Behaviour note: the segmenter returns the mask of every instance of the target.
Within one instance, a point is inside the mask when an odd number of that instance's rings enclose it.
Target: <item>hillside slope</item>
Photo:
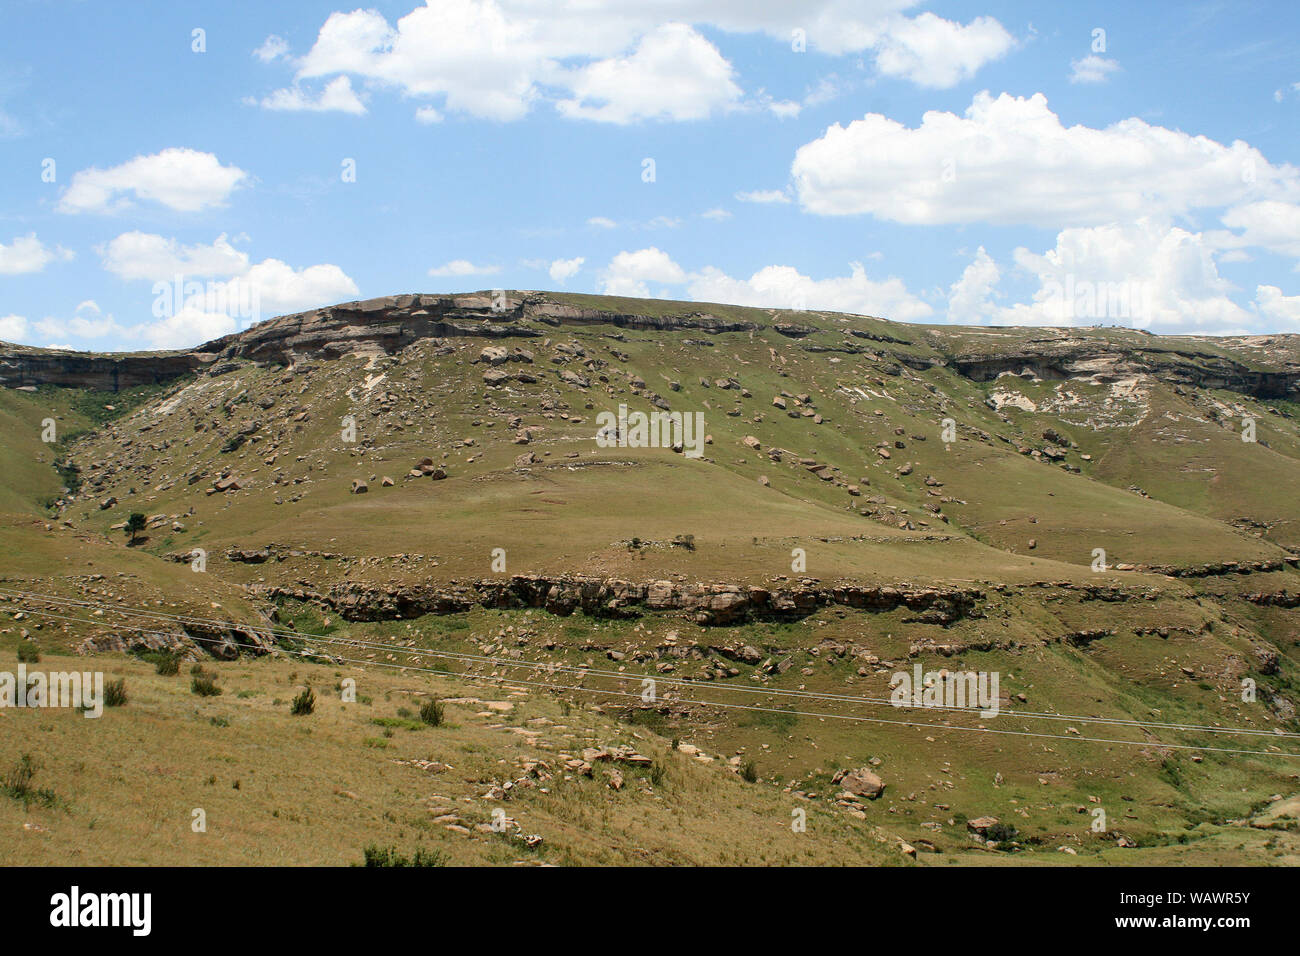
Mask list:
[[[0,608],[9,608],[4,641],[35,638],[46,652],[177,651],[251,677],[283,655],[394,667],[414,680],[422,666],[607,713],[670,746],[674,739],[747,766],[787,819],[792,799],[871,825],[933,862],[1011,857],[1067,862],[1118,853],[1152,861],[1281,860],[1294,852],[1287,824],[1244,825],[1296,791],[1295,701],[1300,501],[1290,494],[1300,460],[1300,346],[1294,337],[1159,337],[1124,329],[1008,329],[907,325],[863,316],[517,291],[376,299],[277,318],[190,352],[112,358],[0,346],[6,488],[0,518]],[[888,706],[891,677],[917,666],[1000,674],[1002,713],[995,716]],[[700,425],[649,447],[610,446],[608,424],[638,413],[677,413]],[[878,799],[846,798],[838,772],[872,766],[886,783]],[[1018,829],[1014,839],[984,841],[965,822],[992,815]],[[315,742],[267,728],[275,748],[314,748]],[[122,524],[138,511],[148,527],[129,545]],[[646,677],[664,685],[648,702],[638,696]],[[58,424],[59,444],[40,441],[45,420]],[[1107,808],[1110,823],[1094,831],[1092,806]]]

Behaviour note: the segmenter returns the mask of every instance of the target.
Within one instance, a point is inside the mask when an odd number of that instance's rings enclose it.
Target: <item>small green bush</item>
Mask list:
[[[445,715],[445,708],[441,701],[436,698],[433,698],[421,704],[419,713],[422,721],[429,726],[438,726],[443,723]]]
[[[394,847],[381,847],[374,845],[367,845],[364,850],[364,867],[442,867],[447,865],[447,856],[443,851],[418,848],[409,857],[401,853]]]
[[[313,713],[316,700],[314,692],[309,686],[293,699],[291,706],[291,714],[296,716],[305,715],[309,715]]]
[[[218,696],[223,692],[216,684],[215,675],[200,671],[191,681],[191,692],[201,697]]]
[[[40,659],[39,646],[34,642],[24,639],[18,644],[17,651],[17,660],[21,663],[39,663]]]
[[[127,703],[127,695],[125,687],[125,678],[120,678],[116,680],[106,682],[104,689],[104,706],[113,707],[121,706]]]

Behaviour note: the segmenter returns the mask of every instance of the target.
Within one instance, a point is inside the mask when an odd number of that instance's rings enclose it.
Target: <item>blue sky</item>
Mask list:
[[[902,320],[972,324],[1131,325],[1162,333],[1247,334],[1300,330],[1300,7],[1290,3],[917,3],[910,0],[623,0],[439,0],[352,7],[311,1],[268,4],[45,2],[10,0],[0,12],[0,340],[98,350],[187,347],[274,315],[371,295],[498,288],[561,289],[858,312]]]

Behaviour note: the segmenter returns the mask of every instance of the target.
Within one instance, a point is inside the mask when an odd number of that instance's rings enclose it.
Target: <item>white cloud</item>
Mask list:
[[[111,335],[129,334],[129,330],[117,323],[111,314],[105,315],[95,302],[87,300],[78,305],[71,319],[66,320],[48,316],[35,323],[35,333],[48,338],[71,336],[81,339],[96,339]]]
[[[172,315],[162,318],[155,322],[133,327],[130,331],[134,337],[142,339],[153,349],[179,349],[192,347],[238,331],[239,325],[235,318],[223,312],[207,312],[196,305],[187,307]]]
[[[871,214],[881,219],[913,224],[985,222],[1062,228],[1136,219],[1144,215],[1175,216],[1203,207],[1220,207],[1253,198],[1300,199],[1300,170],[1287,164],[1271,166],[1258,150],[1241,141],[1225,144],[1129,118],[1104,129],[1062,126],[1042,94],[1024,98],[980,92],[963,115],[928,111],[914,130],[880,114],[870,114],[846,127],[831,125],[821,137],[799,148],[792,163],[792,174],[803,208],[821,215]]]
[[[737,104],[742,92],[734,80],[734,69],[714,45],[686,24],[670,23],[643,37],[635,51],[627,57],[601,60],[572,73],[566,81],[574,97],[558,101],[557,108],[563,116],[622,124],[645,119],[698,120]]]
[[[718,207],[704,211],[701,216],[706,219],[718,221],[725,220],[731,218],[732,214],[724,208]]]
[[[1256,292],[1256,303],[1258,311],[1267,319],[1291,326],[1290,332],[1300,328],[1300,296],[1285,296],[1279,287],[1267,285],[1258,285]]]
[[[576,257],[571,259],[556,259],[550,264],[548,272],[552,280],[562,284],[578,272],[585,261],[585,257]]]
[[[591,217],[586,220],[586,224],[597,228],[608,229],[612,229],[616,227],[616,222],[611,219],[601,216]]]
[[[1073,84],[1098,84],[1106,82],[1112,73],[1119,71],[1121,68],[1117,60],[1100,57],[1094,54],[1071,61],[1071,74],[1068,81]]]
[[[889,24],[877,45],[877,68],[885,75],[907,79],[919,86],[927,88],[949,88],[971,77],[983,66],[1004,56],[1014,45],[1015,41],[996,19],[982,15],[966,25],[943,19],[925,11],[914,19],[898,18]]]
[[[991,310],[990,320],[998,324],[1087,326],[1092,325],[1123,325],[1168,333],[1231,334],[1251,326],[1252,314],[1229,298],[1235,287],[1220,275],[1214,257],[1215,248],[1204,235],[1142,219],[1134,224],[1064,229],[1058,236],[1055,247],[1039,255],[1021,247],[1013,253],[1017,268],[1036,277],[1039,285],[1031,302]]]
[[[202,277],[241,275],[249,269],[249,256],[234,248],[223,233],[211,244],[182,245],[174,239],[155,234],[132,231],[120,235],[96,249],[106,270],[124,279],[169,280],[177,274]]]
[[[425,125],[430,125],[441,122],[444,118],[440,112],[435,108],[431,106],[422,106],[417,109],[415,113],[415,117],[418,122]]]
[[[547,60],[526,23],[509,19],[492,0],[446,0],[437,6],[419,7],[399,20],[395,29],[374,9],[330,14],[312,48],[299,63],[299,79],[349,73],[399,89],[404,95],[421,98],[444,97],[446,110],[497,120],[513,120],[524,116],[536,94],[534,82]]]
[[[348,76],[338,76],[327,83],[318,96],[314,97],[298,85],[276,90],[259,101],[252,99],[246,101],[273,111],[343,112],[355,115],[366,114],[366,107],[352,87]]]
[[[928,304],[909,293],[901,280],[893,277],[878,281],[868,277],[861,263],[852,263],[849,276],[817,280],[801,274],[793,267],[773,265],[759,270],[747,279],[733,278],[712,265],[690,274],[657,247],[617,253],[603,274],[601,287],[604,294],[637,297],[651,297],[649,283],[683,287],[691,300],[775,308],[818,309],[884,316],[903,321],[915,321],[929,316],[933,310]]]
[[[847,276],[817,280],[802,274],[792,267],[772,265],[759,270],[747,279],[732,278],[714,267],[707,267],[692,277],[687,287],[690,297],[695,300],[762,307],[825,310],[886,317],[900,321],[918,321],[932,314],[932,307],[908,292],[902,280],[893,277],[880,281],[869,279],[861,262],[850,263],[851,273]]]
[[[8,246],[0,242],[0,275],[13,275],[40,272],[48,264],[58,259],[71,259],[75,255],[70,251],[57,246],[52,249],[46,246],[36,237],[35,233],[31,233],[26,236],[15,237]]]
[[[138,199],[155,201],[177,211],[191,212],[222,204],[236,188],[249,178],[247,173],[234,166],[223,166],[214,154],[183,148],[168,148],[156,154],[139,156],[121,165],[107,169],[91,168],[76,172],[56,207],[63,213],[112,212],[128,207],[131,201],[124,194],[131,193]]]
[[[359,294],[359,287],[339,266],[332,264],[319,264],[296,270],[279,259],[268,258],[253,266],[245,273],[232,280],[257,290],[264,315],[298,312],[354,298]]]
[[[494,274],[500,271],[500,266],[476,265],[466,259],[456,259],[442,265],[428,269],[428,275],[435,277],[463,277]]]
[[[97,338],[112,334],[146,343],[153,348],[177,348],[198,344],[273,315],[293,313],[358,297],[359,286],[336,264],[319,264],[296,269],[279,259],[268,258],[254,264],[247,253],[235,248],[224,233],[211,243],[187,245],[160,235],[134,231],[122,234],[97,249],[106,270],[126,280],[153,281],[153,311],[157,320],[124,327],[102,313],[93,299],[82,302],[72,320],[48,318],[39,327],[43,335]]]
[[[289,314],[355,298],[359,295],[358,286],[338,266],[330,264],[315,265],[297,270],[279,259],[266,259],[239,275],[224,281],[210,281],[193,288],[189,282],[180,291],[155,285],[155,321],[135,325],[125,330],[126,337],[145,341],[152,349],[169,349],[189,347],[235,332],[240,328],[277,314]]]
[[[14,314],[0,316],[0,340],[11,342],[17,342],[26,337],[28,330],[28,324],[25,317]]]
[[[955,324],[977,325],[986,323],[994,311],[993,300],[1001,275],[999,267],[981,245],[973,260],[964,270],[960,278],[950,286],[947,314],[948,321]]]
[[[265,64],[287,54],[289,48],[287,42],[279,36],[273,34],[268,36],[261,46],[254,50],[253,55]]]
[[[742,96],[731,63],[694,28],[700,24],[728,33],[764,33],[783,45],[791,45],[793,32],[799,30],[812,48],[833,56],[863,52],[875,57],[879,72],[930,87],[948,87],[972,75],[980,66],[1005,54],[1015,42],[995,19],[980,16],[965,26],[925,12],[912,19],[901,14],[920,0],[811,0],[798,4],[728,0],[658,0],[654,2],[556,3],[543,0],[431,0],[390,24],[376,9],[330,13],[308,53],[294,62],[298,81],[346,74],[425,102],[438,111],[501,121],[519,120],[539,102],[552,102],[568,118],[624,123],[645,119],[697,119],[736,105]],[[799,103],[768,98],[764,107],[782,118],[797,114]]]
[[[765,103],[766,108],[776,116],[782,119],[797,117],[802,110],[803,104],[797,101],[783,100],[772,100],[768,99]]]
[[[636,297],[650,297],[647,281],[665,284],[678,284],[686,280],[686,274],[667,254],[656,247],[649,247],[635,252],[622,251],[613,258],[602,278],[602,291],[609,295]]]
[[[734,197],[741,202],[763,204],[787,204],[791,202],[790,197],[784,192],[780,190],[756,190],[745,192],[737,192]]]
[[[1249,247],[1260,247],[1279,254],[1300,259],[1300,204],[1268,200],[1241,204],[1226,211],[1221,220],[1229,229],[1241,231],[1237,233],[1212,232],[1208,234],[1222,249],[1238,249]]]

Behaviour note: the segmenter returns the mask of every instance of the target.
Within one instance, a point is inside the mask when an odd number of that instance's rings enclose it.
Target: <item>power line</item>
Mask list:
[[[513,667],[529,667],[550,672],[582,673],[622,680],[646,679],[676,687],[698,687],[700,682],[665,677],[661,675],[618,672],[577,665],[526,662],[466,653],[417,648],[353,638],[338,638],[301,632],[272,625],[265,628],[257,628],[281,637],[414,655],[419,655]],[[1126,718],[1107,718],[1000,709],[999,714],[1027,719],[1077,722],[1145,729],[1155,728],[1226,735],[1261,736],[1300,740],[1300,734],[1270,729],[1239,728]],[[158,618],[177,623],[226,628],[245,627],[234,622],[203,619],[148,610],[124,609],[113,605],[0,588],[0,593],[111,611],[119,614]],[[871,705],[876,704],[911,710],[915,704],[896,705],[891,699],[766,688],[720,686],[727,692],[794,698],[800,700]],[[976,714],[981,708],[936,704],[922,705],[922,709]],[[53,613],[27,608],[32,613],[57,618]],[[103,624],[99,622],[69,618],[80,623]]]
[[[956,731],[1063,741],[1155,747],[1161,749],[1300,759],[1300,754],[1166,743],[1158,741],[1141,741],[1052,734],[1037,732],[935,724],[931,722],[895,720],[857,715],[789,710],[694,698],[679,698],[673,702],[784,715],[801,716],[927,729],[933,732]],[[495,686],[510,684],[533,686],[549,690],[563,690],[642,700],[641,694],[512,678],[486,678],[414,665],[332,656],[313,651],[279,648],[280,652],[365,666],[370,665],[400,670],[410,670],[453,678],[481,686],[489,683]],[[80,618],[65,618],[79,623],[96,624],[115,630],[127,630],[166,636],[167,632],[127,625],[117,625]],[[258,645],[226,640],[222,644],[256,650],[265,650]],[[201,643],[217,643],[212,638],[192,638]],[[407,653],[420,653],[407,648],[402,648]]]

